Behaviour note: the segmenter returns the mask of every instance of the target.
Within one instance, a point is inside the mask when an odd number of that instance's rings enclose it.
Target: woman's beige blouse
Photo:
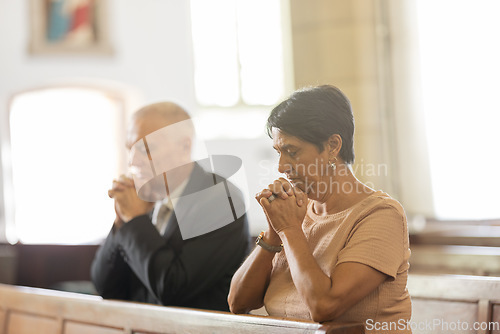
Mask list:
[[[303,230],[315,259],[325,274],[330,276],[338,263],[355,262],[367,265],[389,276],[385,282],[335,321],[364,323],[368,320],[380,322],[401,322],[411,319],[411,301],[406,287],[410,253],[406,217],[402,206],[384,192],[378,191],[350,208],[339,213],[323,216],[319,216],[314,213],[310,201],[303,225]],[[294,285],[284,251],[275,255],[270,283],[264,301],[267,312],[272,316],[311,319],[308,309]]]

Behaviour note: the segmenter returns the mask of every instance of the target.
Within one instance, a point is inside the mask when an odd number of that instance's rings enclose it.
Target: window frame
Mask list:
[[[295,89],[293,53],[291,15],[290,4],[290,0],[279,0],[281,11],[281,22],[283,57],[283,95],[275,103],[267,105],[265,104],[248,104],[244,102],[242,96],[241,71],[241,65],[239,61],[239,47],[238,50],[238,100],[233,106],[205,105],[199,101],[196,92],[196,85],[193,85],[193,94],[198,112],[205,112],[209,113],[214,112],[248,112],[257,109],[264,111],[270,110],[270,108],[278,103],[292,93]],[[192,32],[192,23],[190,18],[191,51],[193,66],[193,84],[195,81],[195,63],[194,42]]]

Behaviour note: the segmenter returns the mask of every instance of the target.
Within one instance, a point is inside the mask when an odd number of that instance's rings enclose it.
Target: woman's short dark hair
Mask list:
[[[349,99],[337,88],[330,85],[324,85],[320,86],[304,88],[296,91],[286,100],[282,102],[272,110],[267,122],[267,133],[272,138],[272,128],[276,128],[290,135],[295,136],[305,141],[316,145],[320,153],[324,150],[324,144],[332,134],[339,134],[342,139],[342,146],[339,155],[345,163],[350,164],[354,162],[354,118]]]

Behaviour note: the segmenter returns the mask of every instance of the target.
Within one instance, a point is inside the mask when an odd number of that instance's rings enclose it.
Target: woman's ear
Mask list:
[[[330,157],[337,157],[342,147],[342,139],[340,135],[338,134],[332,134],[328,139],[327,146],[328,152]]]

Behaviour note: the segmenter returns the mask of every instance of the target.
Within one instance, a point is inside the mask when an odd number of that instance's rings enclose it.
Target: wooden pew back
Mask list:
[[[494,276],[500,276],[500,247],[487,247],[475,246],[453,245],[412,245],[411,250],[412,252],[410,260],[410,274],[414,273],[423,274],[442,274],[465,275]]]
[[[127,302],[103,300],[99,297],[40,289],[0,285],[0,334],[82,334],[86,333],[101,334],[130,334],[193,333],[246,333],[250,334],[263,333],[267,334],[280,333],[330,333],[363,333],[363,324],[347,325],[328,323],[322,324],[305,321],[297,321],[277,318],[246,315],[234,315],[229,313],[160,306]]]
[[[482,334],[491,333],[500,333],[500,277],[467,276],[463,275],[427,275],[409,274],[408,289],[412,299],[412,328],[414,333],[478,333]]]

